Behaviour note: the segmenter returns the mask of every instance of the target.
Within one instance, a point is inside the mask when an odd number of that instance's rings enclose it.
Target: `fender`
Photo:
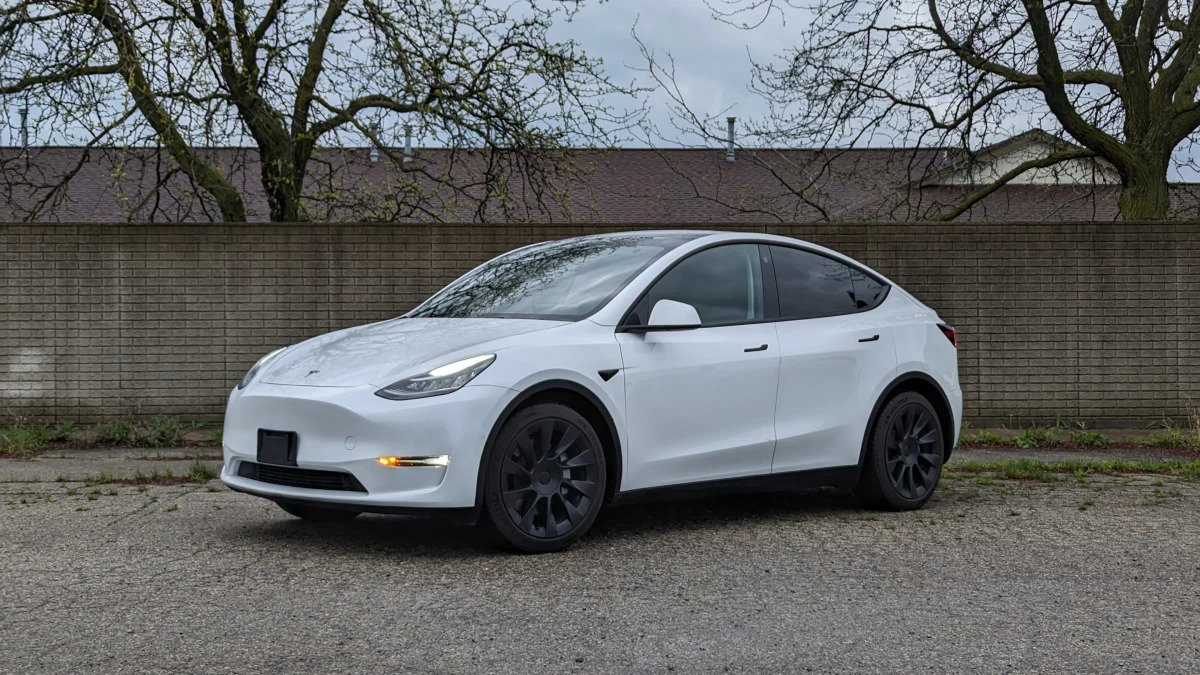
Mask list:
[[[614,459],[613,473],[614,483],[609,489],[614,493],[619,489],[622,475],[622,459],[623,455],[620,436],[612,416],[608,409],[594,393],[584,385],[566,379],[553,379],[539,382],[521,391],[501,412],[488,435],[482,456],[477,481],[475,507],[477,513],[481,512],[483,502],[485,470],[489,463],[495,440],[504,424],[519,407],[533,397],[543,392],[553,390],[568,390],[585,398],[600,412],[614,445],[612,455]]]
[[[921,371],[910,371],[897,376],[886,386],[874,405],[863,433],[863,437],[858,464],[860,471],[864,465],[869,441],[869,433],[875,423],[883,405],[891,396],[896,389],[907,382],[918,380],[925,384],[930,385],[937,393],[939,400],[931,401],[941,418],[943,410],[950,413],[951,408],[948,398],[943,389],[933,377]],[[947,447],[943,461],[947,461],[950,457],[953,447]],[[949,430],[953,439],[954,430]],[[953,424],[953,415],[951,411],[951,424]]]

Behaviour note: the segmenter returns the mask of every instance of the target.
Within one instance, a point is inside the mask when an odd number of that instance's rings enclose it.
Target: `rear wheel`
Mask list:
[[[350,520],[358,516],[361,512],[357,511],[281,502],[277,502],[281,509],[290,514],[301,519],[314,522],[341,522]]]
[[[599,512],[606,490],[606,460],[602,444],[589,422],[575,410],[558,403],[540,403],[520,410],[504,424],[490,453],[484,476],[484,506],[490,521],[501,536],[513,547],[526,552],[549,552],[564,549],[590,528]]]
[[[855,492],[864,503],[873,507],[903,510],[920,508],[929,500],[940,478],[945,450],[944,432],[939,419],[931,403],[921,394],[914,392],[904,392],[891,399],[880,412],[869,434],[868,449],[859,483]]]

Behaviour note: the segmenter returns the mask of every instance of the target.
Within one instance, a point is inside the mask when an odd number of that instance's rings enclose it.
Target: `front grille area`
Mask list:
[[[361,492],[368,492],[353,475],[349,473],[270,465],[244,461],[239,464],[238,473],[240,477],[267,483],[292,487],[329,490]]]

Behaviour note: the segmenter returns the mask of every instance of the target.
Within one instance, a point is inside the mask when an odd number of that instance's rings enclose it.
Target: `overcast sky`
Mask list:
[[[556,27],[556,35],[575,39],[590,56],[603,58],[607,71],[618,81],[627,82],[635,77],[642,86],[654,84],[646,74],[638,72],[647,66],[633,34],[634,29],[644,44],[663,60],[670,54],[675,60],[677,82],[684,97],[697,114],[720,117],[722,126],[726,108],[734,116],[762,116],[765,107],[747,88],[750,82],[751,57],[766,61],[793,42],[794,11],[786,26],[777,15],[753,31],[742,30],[717,20],[704,0],[612,0],[597,3],[593,0],[579,11],[574,20]],[[669,113],[670,98],[660,91],[646,95],[651,121],[667,136],[673,131]],[[674,133],[672,140],[687,144],[697,144],[697,138],[683,138]]]

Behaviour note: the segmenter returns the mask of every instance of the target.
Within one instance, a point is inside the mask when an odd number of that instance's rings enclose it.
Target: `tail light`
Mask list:
[[[956,330],[952,327],[944,324],[938,324],[938,327],[945,336],[953,345],[956,349],[958,347]]]

